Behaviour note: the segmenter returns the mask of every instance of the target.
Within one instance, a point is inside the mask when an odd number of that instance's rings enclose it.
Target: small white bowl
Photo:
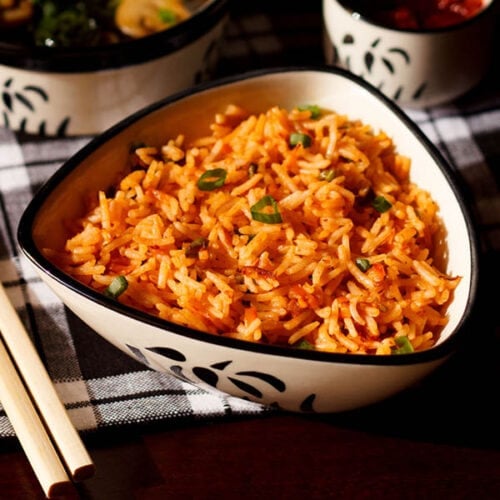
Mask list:
[[[325,56],[328,63],[340,65],[365,79],[403,107],[418,108],[446,103],[464,94],[480,82],[490,68],[492,58],[494,31],[498,4],[497,0],[484,0],[485,7],[479,14],[459,24],[433,29],[396,29],[378,24],[350,7],[354,3],[347,0],[323,0],[322,6],[325,31]]]
[[[334,68],[285,68],[259,71],[206,84],[163,100],[131,116],[92,141],[61,167],[36,194],[22,216],[18,231],[18,240],[23,253],[35,267],[42,279],[76,315],[116,347],[153,369],[165,371],[206,388],[212,388],[235,396],[297,412],[335,412],[353,409],[379,401],[409,387],[433,371],[450,357],[467,331],[466,324],[474,304],[478,275],[478,249],[471,218],[451,170],[435,148],[399,108],[366,82],[345,71]],[[266,110],[275,104],[289,109],[301,103],[312,103],[362,121],[386,132],[394,141],[399,151],[412,159],[411,179],[429,192],[440,207],[440,215],[446,229],[447,271],[462,278],[448,311],[449,320],[436,345],[428,350],[400,355],[362,355],[329,353],[259,344],[201,332],[171,323],[130,308],[76,281],[48,261],[40,249],[47,246],[57,248],[65,243],[64,221],[81,215],[84,196],[112,185],[128,160],[130,143],[163,144],[165,137],[175,137],[181,130],[196,134],[205,132],[212,118],[230,103],[243,106],[253,113]]]
[[[91,135],[99,133],[130,114],[166,96],[205,80],[213,69],[218,57],[218,45],[223,36],[223,31],[229,8],[228,0],[210,0],[203,3],[188,19],[173,27],[161,32],[131,41],[94,47],[74,48],[25,47],[0,41],[0,92],[4,98],[0,102],[0,125],[16,131],[49,136]]]

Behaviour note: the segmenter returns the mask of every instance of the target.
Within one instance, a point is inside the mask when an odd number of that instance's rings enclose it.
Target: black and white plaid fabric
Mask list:
[[[208,419],[263,414],[272,410],[260,405],[203,391],[170,376],[146,369],[107,343],[70,313],[39,279],[17,249],[15,236],[20,215],[35,191],[64,161],[89,141],[90,137],[58,139],[25,136],[0,128],[0,279],[28,330],[66,408],[77,429],[85,432],[171,420]],[[494,289],[499,282],[500,237],[500,80],[493,72],[470,94],[450,104],[420,111],[408,111],[409,115],[438,147],[464,181],[481,238],[483,279],[480,290]],[[324,63],[321,1],[311,0],[307,2],[290,1],[285,11],[279,2],[232,2],[232,13],[216,77],[263,67],[315,63]],[[495,294],[481,293],[481,325],[494,334],[488,341],[498,343],[500,321],[495,313]],[[12,437],[15,433],[0,406],[0,438]]]

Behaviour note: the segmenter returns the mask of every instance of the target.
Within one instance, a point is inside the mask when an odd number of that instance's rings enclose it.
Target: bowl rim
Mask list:
[[[84,73],[102,70],[115,69],[143,63],[172,54],[200,38],[222,21],[229,11],[229,0],[208,0],[195,11],[192,16],[177,25],[163,31],[141,38],[117,43],[88,47],[29,47],[0,41],[0,70],[2,66],[33,71],[41,71],[49,73]]]
[[[485,5],[480,12],[475,15],[457,23],[446,26],[433,28],[418,28],[414,29],[406,28],[400,28],[396,26],[391,26],[383,24],[374,20],[368,16],[364,15],[345,4],[349,0],[323,0],[323,11],[327,1],[335,3],[343,10],[354,19],[363,24],[369,25],[375,28],[390,32],[399,33],[410,35],[424,35],[443,34],[458,31],[479,21],[491,13],[496,14],[492,10],[498,7],[498,0],[491,0],[489,4]]]
[[[92,139],[59,167],[41,186],[26,206],[19,221],[16,235],[19,247],[23,255],[41,272],[83,298],[132,319],[189,339],[250,352],[331,363],[386,366],[409,365],[431,362],[451,355],[469,332],[466,327],[472,318],[478,292],[479,270],[479,241],[469,204],[464,202],[459,204],[469,237],[471,264],[470,289],[465,308],[457,325],[448,338],[428,350],[398,355],[353,354],[296,349],[290,347],[257,343],[211,334],[173,323],[125,305],[79,282],[52,264],[38,249],[32,236],[32,230],[38,212],[51,192],[88,156],[109,140],[145,116],[170,104],[204,91],[248,80],[279,74],[309,72],[322,74],[329,73],[348,80],[367,91],[389,109],[416,138],[432,157],[446,179],[455,197],[460,201],[466,199],[465,184],[453,170],[437,148],[401,108],[366,81],[344,69],[325,65],[303,65],[257,69],[205,82],[166,97],[131,114]]]

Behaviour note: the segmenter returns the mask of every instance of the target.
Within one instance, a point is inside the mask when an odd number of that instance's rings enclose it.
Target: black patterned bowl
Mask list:
[[[409,108],[420,108],[449,102],[470,90],[479,83],[491,67],[495,24],[498,14],[498,2],[494,0],[484,0],[484,7],[479,13],[461,22],[444,25],[429,16],[429,25],[415,22],[411,17],[412,11],[382,11],[385,5],[404,5],[404,2],[376,2],[360,0],[323,0],[322,5],[325,30],[325,54],[328,62],[343,67],[364,78],[400,105]],[[420,2],[421,6],[429,6],[433,2]],[[408,2],[408,5],[419,5],[419,2]],[[404,12],[406,17],[398,19]],[[445,21],[450,22],[450,14]]]
[[[206,84],[163,100],[129,117],[93,140],[58,170],[36,194],[24,213],[19,225],[18,240],[23,253],[46,283],[77,316],[116,347],[152,369],[164,371],[203,387],[296,412],[336,412],[356,408],[379,401],[412,386],[445,362],[464,339],[476,295],[478,274],[477,243],[470,217],[452,172],[435,148],[400,110],[369,84],[347,72],[334,68],[287,68],[258,71]],[[197,331],[148,315],[83,285],[63,272],[44,256],[42,247],[57,248],[64,244],[66,221],[80,216],[85,197],[111,185],[127,163],[131,143],[163,144],[164,139],[188,128],[194,134],[205,132],[214,115],[231,103],[242,106],[254,113],[279,105],[287,109],[304,102],[335,110],[384,130],[395,142],[401,153],[413,158],[412,179],[429,192],[441,208],[440,214],[446,229],[447,271],[462,278],[448,311],[449,320],[436,345],[428,350],[399,355],[363,355],[321,352],[249,342]]]
[[[93,47],[75,48],[25,47],[0,40],[0,125],[13,130],[39,135],[58,136],[93,135],[102,131],[131,113],[159,99],[207,79],[217,60],[218,50],[229,8],[229,0],[193,0],[188,4],[198,6],[191,17],[177,25],[164,31],[131,41]]]

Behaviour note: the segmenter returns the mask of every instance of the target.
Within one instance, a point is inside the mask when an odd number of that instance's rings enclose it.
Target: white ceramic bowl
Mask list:
[[[132,41],[94,47],[74,48],[22,47],[0,41],[0,125],[16,131],[49,136],[65,136],[97,134],[128,115],[159,99],[207,79],[217,60],[219,43],[223,36],[223,30],[229,11],[228,0],[211,0],[204,2],[199,1],[189,3],[201,5],[190,18],[177,25],[162,32]]]
[[[418,108],[440,104],[453,100],[470,90],[483,78],[491,66],[495,23],[498,12],[498,2],[494,0],[484,0],[485,7],[479,14],[461,23],[441,28],[412,30],[392,28],[378,24],[351,7],[355,2],[348,0],[323,0],[322,6],[325,31],[325,55],[328,63],[341,66],[364,78],[403,107]]]
[[[166,371],[197,384],[261,403],[275,405],[291,411],[335,412],[361,407],[388,397],[416,383],[443,363],[452,354],[467,331],[466,324],[475,300],[478,270],[477,244],[470,217],[451,170],[435,148],[400,110],[369,84],[347,72],[334,68],[286,68],[259,71],[203,85],[161,101],[131,116],[95,139],[64,164],[36,194],[24,213],[19,225],[18,238],[22,250],[44,281],[76,315],[112,344],[152,369]],[[193,134],[204,133],[212,117],[231,103],[242,105],[251,112],[263,111],[276,104],[289,109],[305,101],[360,119],[392,137],[400,152],[413,158],[412,179],[429,192],[441,207],[441,215],[446,231],[448,272],[463,277],[449,310],[449,323],[442,332],[436,346],[426,351],[394,356],[342,354],[319,352],[252,343],[191,330],[131,309],[81,284],[58,269],[43,256],[41,250],[44,246],[59,247],[65,239],[63,220],[81,215],[83,196],[111,185],[127,160],[131,143],[161,144],[165,137],[173,137],[188,127]]]

